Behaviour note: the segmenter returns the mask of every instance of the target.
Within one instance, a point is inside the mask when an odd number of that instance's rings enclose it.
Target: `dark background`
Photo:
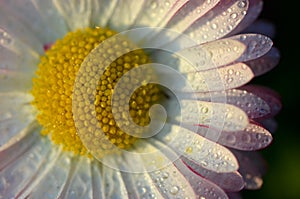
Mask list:
[[[279,198],[289,199],[300,198],[300,137],[299,126],[300,122],[299,117],[299,107],[298,103],[300,102],[299,87],[300,77],[299,73],[300,65],[296,59],[299,58],[298,42],[297,38],[299,34],[297,30],[300,24],[300,10],[297,11],[296,1],[264,0],[264,10],[261,17],[272,21],[276,27],[276,34],[273,40],[275,46],[281,51],[281,60],[278,66],[273,70],[267,74],[257,78],[254,82],[265,85],[277,91],[282,97],[283,108],[281,112],[276,118],[278,124],[278,128],[274,135],[273,143],[266,149],[261,151],[268,163],[268,171],[264,178],[264,183],[262,189],[255,191],[247,191],[243,194],[245,198],[270,198],[274,199]]]

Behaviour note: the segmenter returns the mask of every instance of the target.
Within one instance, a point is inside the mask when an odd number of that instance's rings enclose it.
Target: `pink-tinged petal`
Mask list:
[[[197,196],[197,198],[201,198],[218,199],[225,199],[229,197],[226,194],[221,188],[209,181],[196,174],[193,172],[188,168],[184,164],[181,160],[178,160],[174,162],[175,165],[185,177],[189,182],[194,190]]]
[[[196,132],[200,135],[205,137],[210,140],[217,142],[221,145],[240,150],[250,151],[257,150],[267,147],[272,141],[272,136],[268,131],[258,124],[257,124],[252,121],[245,129],[236,131],[228,131],[224,130],[220,132],[217,138],[209,136],[209,133],[213,134],[215,134],[218,132],[217,129],[210,129],[213,132],[209,132],[209,128],[206,126],[198,126],[198,128]],[[193,130],[194,126],[184,124],[184,127]]]
[[[58,152],[53,149],[51,154],[47,158],[41,166],[39,171],[36,175],[34,181],[25,188],[23,193],[20,194],[19,198],[59,198],[68,180],[71,168],[72,163],[71,158],[69,154],[64,152],[62,154],[59,150]]]
[[[1,106],[0,115],[0,137],[1,135],[0,143],[0,147],[11,140],[15,136],[28,126],[34,119],[35,115],[34,110],[30,104],[31,99],[32,101],[32,96],[26,93],[0,93],[0,108]]]
[[[245,16],[247,12],[249,3],[248,4],[248,0],[243,0],[231,1],[221,0],[218,5],[214,7],[211,11],[206,14],[190,26],[185,32],[187,34],[198,43],[202,43],[218,39],[223,37],[231,32],[240,22]]]
[[[204,101],[220,101],[225,100],[223,101],[227,103],[235,106],[240,108],[241,109],[247,114],[249,118],[260,118],[270,114],[271,110],[270,105],[265,101],[261,98],[252,93],[245,90],[235,89],[231,89],[229,90],[219,92],[201,93],[191,93],[193,94],[186,93],[182,93],[183,98],[188,99],[196,99]]]
[[[91,26],[95,26],[106,27],[109,20],[113,14],[118,2],[118,0],[102,1],[104,0],[93,0],[92,3],[92,11],[91,22]]]
[[[105,198],[120,198],[128,199],[128,194],[126,188],[126,187],[122,178],[121,172],[119,171],[103,165],[102,168],[103,182],[104,186],[104,190]]]
[[[244,30],[256,20],[261,12],[263,8],[263,1],[261,0],[249,0],[249,7],[247,13],[243,19],[239,24],[230,34],[231,35],[238,33]],[[257,33],[261,33],[262,35],[262,32],[255,32]],[[249,31],[245,31],[243,32],[248,32],[249,34]]]
[[[208,92],[221,91],[239,87],[249,82],[254,76],[254,75],[250,68],[246,64],[242,63],[238,63],[231,65],[211,70],[196,72],[183,73],[187,80],[187,82],[190,86],[187,88],[185,87],[180,91],[185,92]]]
[[[218,40],[187,48],[177,52],[177,54],[180,58],[181,63],[179,66],[179,70],[182,72],[190,72],[206,70],[213,69],[223,66],[238,62],[243,62],[254,59],[260,57],[265,54],[270,50],[272,45],[272,41],[267,37],[261,35],[255,34],[244,34],[242,35],[238,35],[223,39]]]
[[[177,159],[173,158],[178,156],[168,147],[158,141],[154,142],[154,143],[157,148],[159,148],[161,152],[170,159],[174,160],[173,164],[171,164],[167,167],[165,167],[167,170],[168,176],[170,176],[174,173],[176,175],[183,175],[185,180],[189,183],[189,184],[188,188],[194,190],[189,193],[194,193],[195,197],[188,195],[188,197],[193,198],[208,198],[215,199],[213,198],[219,199],[228,198],[224,191],[216,185],[210,182],[199,175],[198,175],[193,172],[179,159]],[[175,192],[173,191],[182,190],[180,189],[176,189],[182,187],[175,184],[173,183],[175,182],[181,184],[182,182],[174,180],[171,180],[173,186],[178,186],[176,187],[172,187],[174,188],[169,191]],[[167,175],[163,172],[159,171],[157,174],[161,176],[162,177],[157,180],[164,179],[162,178]],[[173,173],[169,172],[173,170]],[[181,198],[185,198],[183,197],[178,197]]]
[[[41,166],[45,160],[51,149],[51,144],[45,139],[35,139],[35,142],[31,143],[25,143],[30,146],[28,150],[24,151],[20,154],[11,162],[6,166],[0,170],[0,198],[18,198],[18,194],[29,184],[32,182],[38,171]],[[14,156],[15,151],[11,151],[7,156]],[[2,158],[1,156],[1,161],[7,161],[6,157]],[[16,152],[20,152],[20,148],[17,148]],[[11,148],[16,148],[14,146]]]
[[[53,0],[53,3],[59,12],[64,18],[70,30],[74,31],[80,28],[84,28],[89,27],[92,13],[92,9],[93,3],[92,5],[92,0],[80,1],[82,0],[67,0],[63,1],[57,0]]]
[[[72,166],[68,180],[64,189],[60,195],[60,198],[76,198],[93,199],[92,179],[91,172],[91,160],[86,157],[75,157],[73,161],[77,163],[76,164],[72,164]]]
[[[245,188],[248,189],[254,190],[258,189],[262,186],[263,182],[262,177],[264,175],[266,168],[266,163],[265,161],[259,152],[245,152],[233,150],[232,152],[234,153],[238,160],[240,165],[240,167],[239,171],[243,177],[243,178],[245,182]]]
[[[223,131],[218,141],[221,144],[235,149],[249,151],[258,150],[267,147],[272,141],[272,136],[267,130],[260,126],[256,124],[250,124],[242,131],[229,132]]]
[[[168,23],[166,27],[178,32],[183,32],[191,25],[197,20],[199,19],[216,5],[220,0],[206,0],[204,1],[190,0],[180,9],[178,10]]]
[[[96,199],[103,199],[105,197],[104,194],[104,183],[101,171],[102,164],[101,166],[99,162],[94,161],[91,167],[92,177],[93,194],[93,198]]]
[[[259,58],[260,57],[267,53],[272,47],[273,43],[271,39],[270,38],[260,34],[240,34],[242,35],[237,35],[230,38],[235,39],[241,42],[247,47],[245,53],[244,51],[243,55],[236,61],[243,62]]]
[[[269,118],[270,118],[278,114],[278,113],[281,109],[282,106],[281,103],[279,95],[274,91],[266,87],[258,86],[248,85],[241,88],[241,89],[245,90],[254,94],[261,98],[269,105],[270,109],[270,113],[264,116],[262,119]]]
[[[268,53],[261,57],[260,58],[249,61],[246,63],[251,69],[255,75],[256,76],[258,76],[266,73],[274,68],[279,62],[280,56],[279,51],[275,48],[273,47]]]
[[[182,100],[181,115],[175,118],[177,121],[185,124],[189,124],[195,126],[208,126],[212,128],[222,130],[229,131],[233,131],[242,130],[248,125],[249,121],[247,116],[244,111],[237,107],[229,104],[224,103],[206,102],[202,101],[186,100]]]
[[[225,38],[227,39],[222,39],[206,43],[188,48],[182,50],[175,53],[180,57],[181,64],[179,66],[179,70],[182,72],[194,72],[194,70],[199,71],[203,71],[217,68],[221,66],[227,65],[236,61],[240,57],[241,57],[246,50],[246,46],[241,42],[234,38]]]
[[[118,3],[114,10],[114,11],[109,20],[108,26],[119,32],[126,30],[132,25],[141,11],[146,1],[146,0],[135,1],[129,0],[120,0],[122,1],[118,1]]]
[[[148,173],[149,175],[162,196],[165,198],[185,198],[187,197],[192,198],[196,198],[194,191],[191,186],[189,182],[181,173],[170,160],[174,160],[177,156],[173,151],[172,154],[165,154],[165,150],[171,150],[168,147],[156,140],[150,140],[152,146],[148,146],[148,150],[150,149],[151,151],[155,150],[157,151],[154,157],[140,156],[146,169],[149,171],[150,170],[146,167],[157,168]],[[161,165],[161,162],[169,162],[169,164]]]
[[[161,140],[166,145],[170,147],[180,155],[182,155],[196,162],[203,167],[209,170],[217,172],[232,172],[238,170],[238,164],[235,158],[231,152],[226,148],[214,142],[210,141],[203,137],[185,128],[175,125],[171,125],[167,124],[164,126],[171,128],[168,131],[162,132],[157,135],[157,139]]]
[[[157,0],[154,0],[150,1],[145,1],[145,3],[133,26],[133,28],[144,27],[146,26],[151,27],[164,27],[164,26],[169,20],[178,10],[180,8],[188,1],[186,0],[175,0],[163,1]]]
[[[226,191],[231,191],[233,192],[242,190],[244,186],[244,182],[242,176],[237,172],[223,173],[219,173],[213,172],[202,167],[198,164],[186,158],[182,158],[182,161],[195,173],[214,183]]]

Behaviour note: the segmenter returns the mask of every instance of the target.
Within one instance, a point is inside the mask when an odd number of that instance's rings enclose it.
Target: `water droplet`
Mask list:
[[[173,186],[172,188],[171,186],[170,193],[174,195],[178,193],[179,189],[179,187],[177,186]]]
[[[202,107],[201,110],[201,112],[205,114],[208,113],[209,110],[208,107]]]
[[[169,177],[169,173],[168,172],[164,172],[162,175],[163,178],[166,179]]]
[[[234,70],[233,69],[229,69],[228,72],[228,74],[232,75],[234,72]]]
[[[230,16],[232,19],[236,19],[238,15],[236,14],[238,13],[234,13],[230,14]]]
[[[151,9],[156,9],[158,5],[156,1],[152,1],[151,4]]]
[[[211,25],[212,30],[213,29],[217,29],[218,27],[218,25],[214,23],[212,24]]]
[[[144,187],[140,187],[138,190],[141,195],[144,195],[147,191],[148,190]]]
[[[232,144],[236,142],[236,137],[235,136],[230,134],[230,136],[229,134],[226,138],[229,144],[230,143]]]
[[[247,3],[243,0],[239,2],[238,5],[239,8],[245,8],[247,4],[245,4]]]

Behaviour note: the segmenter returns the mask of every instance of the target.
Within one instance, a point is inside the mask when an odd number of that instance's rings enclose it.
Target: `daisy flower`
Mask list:
[[[0,99],[1,103],[0,128],[0,198],[179,198],[236,198],[240,189],[260,189],[265,166],[263,160],[256,151],[268,146],[272,140],[271,132],[275,125],[272,117],[281,109],[277,94],[267,88],[247,84],[251,79],[270,70],[278,63],[279,53],[268,36],[272,31],[272,26],[264,21],[256,21],[262,8],[262,0],[77,0],[0,0]]]

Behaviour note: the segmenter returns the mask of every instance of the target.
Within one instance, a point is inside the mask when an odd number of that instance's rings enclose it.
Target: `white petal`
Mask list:
[[[0,22],[0,50],[3,51],[10,51],[10,52],[19,56],[23,56],[24,61],[25,60],[30,59],[36,59],[40,58],[38,52],[42,52],[42,45],[40,42],[36,42],[33,44],[29,43],[31,42],[23,36],[19,37],[14,31],[9,29],[10,28],[9,26],[7,31],[7,29],[4,24],[1,23],[1,20]],[[33,46],[35,44],[39,44],[36,46]],[[36,52],[35,47],[38,48]],[[28,43],[23,43],[26,42]]]
[[[249,118],[259,118],[264,117],[272,112],[269,104],[264,100],[260,97],[252,93],[242,89],[231,89],[229,90],[219,92],[201,93],[182,93],[182,98],[187,99],[192,99],[196,100],[207,101],[222,102],[222,101],[240,108],[241,109],[247,114]]]
[[[221,2],[209,12],[198,20],[184,32],[192,38],[198,43],[202,43],[218,39],[226,35],[232,31],[240,22],[244,17],[247,12],[248,8],[248,0],[239,0],[235,1],[223,1]]]
[[[35,142],[36,139],[38,139],[39,134],[34,132],[38,131],[40,131],[39,126],[35,122],[31,124],[30,124],[17,135],[15,136],[7,142],[2,146],[0,148],[0,160],[1,158],[0,165],[0,170],[16,159],[23,153],[30,148],[31,144]]]
[[[249,82],[254,76],[254,75],[250,68],[246,64],[242,63],[238,63],[224,67],[218,68],[211,70],[196,72],[197,71],[186,73],[182,73],[187,79],[187,81],[181,84],[185,83],[189,85],[182,88],[182,92],[209,92],[220,91],[229,89],[239,87]]]
[[[39,12],[40,17],[43,23],[47,26],[47,39],[42,41],[44,41],[43,45],[55,42],[56,39],[61,38],[68,32],[68,28],[65,20],[61,14],[59,12],[53,3],[53,1],[35,0],[31,0],[34,5],[36,8],[37,12]],[[41,34],[45,34],[46,30],[37,30],[37,33]]]
[[[247,116],[242,110],[235,106],[230,105],[225,103],[219,103],[199,101],[189,100],[182,100],[181,114],[178,116],[176,116],[176,121],[185,124],[189,124],[193,126],[208,126],[212,128],[221,130],[230,131],[242,130],[248,125],[249,121]]]
[[[39,138],[33,143],[27,143],[31,147],[25,151],[21,154],[13,161],[3,169],[1,169],[0,176],[1,181],[0,182],[1,191],[0,194],[0,198],[14,198],[18,196],[25,187],[32,182],[40,167],[45,160],[48,154],[51,149],[51,146],[48,140]],[[6,155],[14,155],[15,151]],[[5,161],[2,157],[0,162]]]
[[[30,54],[30,52],[25,53],[17,52],[13,52],[4,48],[2,48],[0,43],[0,61],[1,59],[0,68],[0,85],[1,83],[0,91],[4,92],[21,91],[27,91],[31,88],[32,82],[32,77],[34,76],[34,72],[38,63],[38,58]]]
[[[184,177],[189,183],[190,186],[189,189],[193,189],[193,191],[196,196],[190,198],[206,198],[219,199],[228,198],[223,190],[216,185],[210,182],[199,175],[196,174],[192,171],[179,159],[178,159],[174,161],[170,168],[172,169],[174,165],[175,167]],[[169,157],[176,156],[172,150],[171,150],[167,147],[163,147],[156,143],[162,150],[164,154],[165,154]],[[160,172],[157,174],[159,174],[163,177],[164,176],[166,176],[165,173],[160,174]],[[171,175],[170,171],[167,173]],[[158,178],[158,180],[160,179],[164,179],[162,178]],[[177,174],[177,171],[174,173]],[[181,182],[178,183],[181,184]]]
[[[241,150],[251,151],[254,150],[258,150],[264,148],[270,144],[272,140],[272,136],[267,130],[260,126],[255,124],[249,124],[243,131],[227,132],[222,132],[222,133],[218,141],[220,144],[233,148]]]
[[[59,151],[52,150],[53,154],[51,154],[42,166],[33,183],[29,185],[29,186],[21,196],[21,197],[32,198],[59,198],[62,191],[67,182],[71,167],[71,159],[70,155],[64,152],[59,153]]]
[[[154,184],[159,189],[161,194],[166,198],[183,198],[187,197],[191,198],[195,198],[195,194],[192,188],[190,183],[186,179],[178,170],[174,164],[170,162],[170,164],[158,167],[157,166],[155,171],[149,172],[150,177],[151,177]],[[142,159],[144,163],[145,167],[153,167],[150,165],[158,165],[162,162],[166,162],[170,159],[173,159],[178,156],[176,154],[172,154],[173,157],[169,156],[167,157],[164,153],[167,147],[157,141],[153,140],[151,142],[157,146],[152,148],[161,149],[157,151],[156,157],[153,157],[153,159],[150,163],[149,159]]]
[[[123,180],[120,171],[113,169],[103,165],[103,171],[102,169],[103,179],[103,183],[105,187],[105,196],[106,198],[123,199],[128,199],[128,194]]]
[[[153,182],[148,172],[144,168],[144,172],[138,173],[126,172],[122,172],[122,176],[128,193],[129,198],[135,199],[134,198],[138,199],[141,198],[150,199],[154,197],[159,198],[163,198],[158,189]],[[142,158],[130,158],[130,156],[126,156],[124,161],[120,162],[119,166],[120,166],[121,171],[124,167],[130,167],[134,168],[138,166],[136,165],[143,167],[144,163],[141,159]]]
[[[92,186],[91,165],[90,159],[86,157],[75,157],[73,161],[72,168],[73,168],[71,171],[70,176],[63,192],[60,196],[60,198],[67,198],[65,199],[73,198],[92,199],[93,197]]]
[[[227,39],[222,39],[195,46],[181,50],[176,54],[181,57],[181,61],[185,60],[191,65],[189,66],[184,64],[184,61],[179,67],[180,72],[192,72],[193,70],[200,71],[212,69],[216,69],[217,67],[227,65],[236,61],[246,51],[246,46],[241,42],[234,38],[225,38]]]
[[[97,26],[106,27],[108,22],[111,17],[111,15],[113,15],[115,7],[117,6],[118,0],[108,0],[110,1],[102,0],[93,0],[92,3],[92,8],[91,25],[93,26]],[[121,19],[120,20],[121,22]]]
[[[65,20],[68,25],[69,29],[73,31],[80,28],[84,28],[89,27],[90,23],[90,19],[92,14],[92,0],[80,1],[82,0],[67,0],[63,1],[57,0],[53,0],[53,2],[57,9],[60,13],[63,17],[64,16]]]
[[[110,19],[108,25],[115,30],[119,31],[120,32],[125,30],[129,28],[128,27],[132,25],[136,19],[138,15],[142,9],[143,5],[146,1],[144,0],[137,1],[127,0],[120,0],[114,10],[113,14]]]
[[[0,44],[9,49],[13,51],[20,52],[26,52],[28,49],[30,53],[33,52],[43,53],[43,45],[42,41],[38,39],[35,35],[35,34],[29,27],[22,23],[18,17],[13,14],[12,14],[10,10],[5,10],[6,6],[2,5],[1,6],[2,2],[0,3]],[[24,48],[26,49],[21,49]]]
[[[0,93],[0,104],[1,109],[0,111],[1,115],[0,116],[0,136],[1,134],[0,146],[6,143],[30,124],[34,119],[35,115],[34,110],[30,104],[32,97],[30,94],[22,93]]]
[[[167,27],[179,32],[183,32],[191,25],[197,20],[199,19],[206,13],[216,5],[220,0],[213,0],[199,1],[193,0],[188,2],[187,2],[171,19],[167,25]]]
[[[210,141],[203,137],[185,128],[176,125],[172,125],[170,130],[163,132],[157,135],[157,139],[161,140],[179,154],[184,156],[196,162],[206,169],[211,170],[217,172],[230,172],[238,170],[238,164],[233,154],[229,150],[222,146],[214,142]],[[168,123],[164,126],[170,126]]]
[[[5,0],[5,9],[9,11],[10,16],[12,15],[17,17],[19,21],[26,25],[39,40],[44,44],[52,42],[60,36],[62,36],[61,34],[57,36],[57,33],[62,33],[56,30],[60,30],[61,25],[59,20],[53,21],[51,23],[50,19],[46,19],[45,17],[49,17],[49,13],[56,13],[53,7],[48,7],[48,10],[43,13],[41,11],[43,10],[37,10],[40,8],[35,6],[35,5],[34,0],[15,0],[9,1]],[[50,26],[54,24],[52,23],[55,22],[56,26],[52,27]],[[41,2],[38,0],[36,2],[40,4],[41,6]],[[49,5],[52,3],[45,3],[43,4]],[[54,27],[59,27],[55,29]],[[49,24],[47,23],[50,22]],[[53,18],[53,14],[52,15]]]
[[[157,0],[153,0],[151,1],[145,1],[145,3],[133,27],[137,28],[138,27],[150,26],[151,27],[163,27],[179,8],[187,2],[187,0],[175,0],[163,1]]]
[[[247,64],[251,69],[255,75],[256,76],[262,75],[271,70],[279,63],[280,56],[279,51],[275,48],[273,47],[268,53],[261,57],[257,59],[253,60],[247,62]]]
[[[103,177],[101,172],[101,168],[97,161],[94,161],[92,164],[92,174],[93,192],[93,198],[96,199],[100,199],[104,198],[104,190]]]

